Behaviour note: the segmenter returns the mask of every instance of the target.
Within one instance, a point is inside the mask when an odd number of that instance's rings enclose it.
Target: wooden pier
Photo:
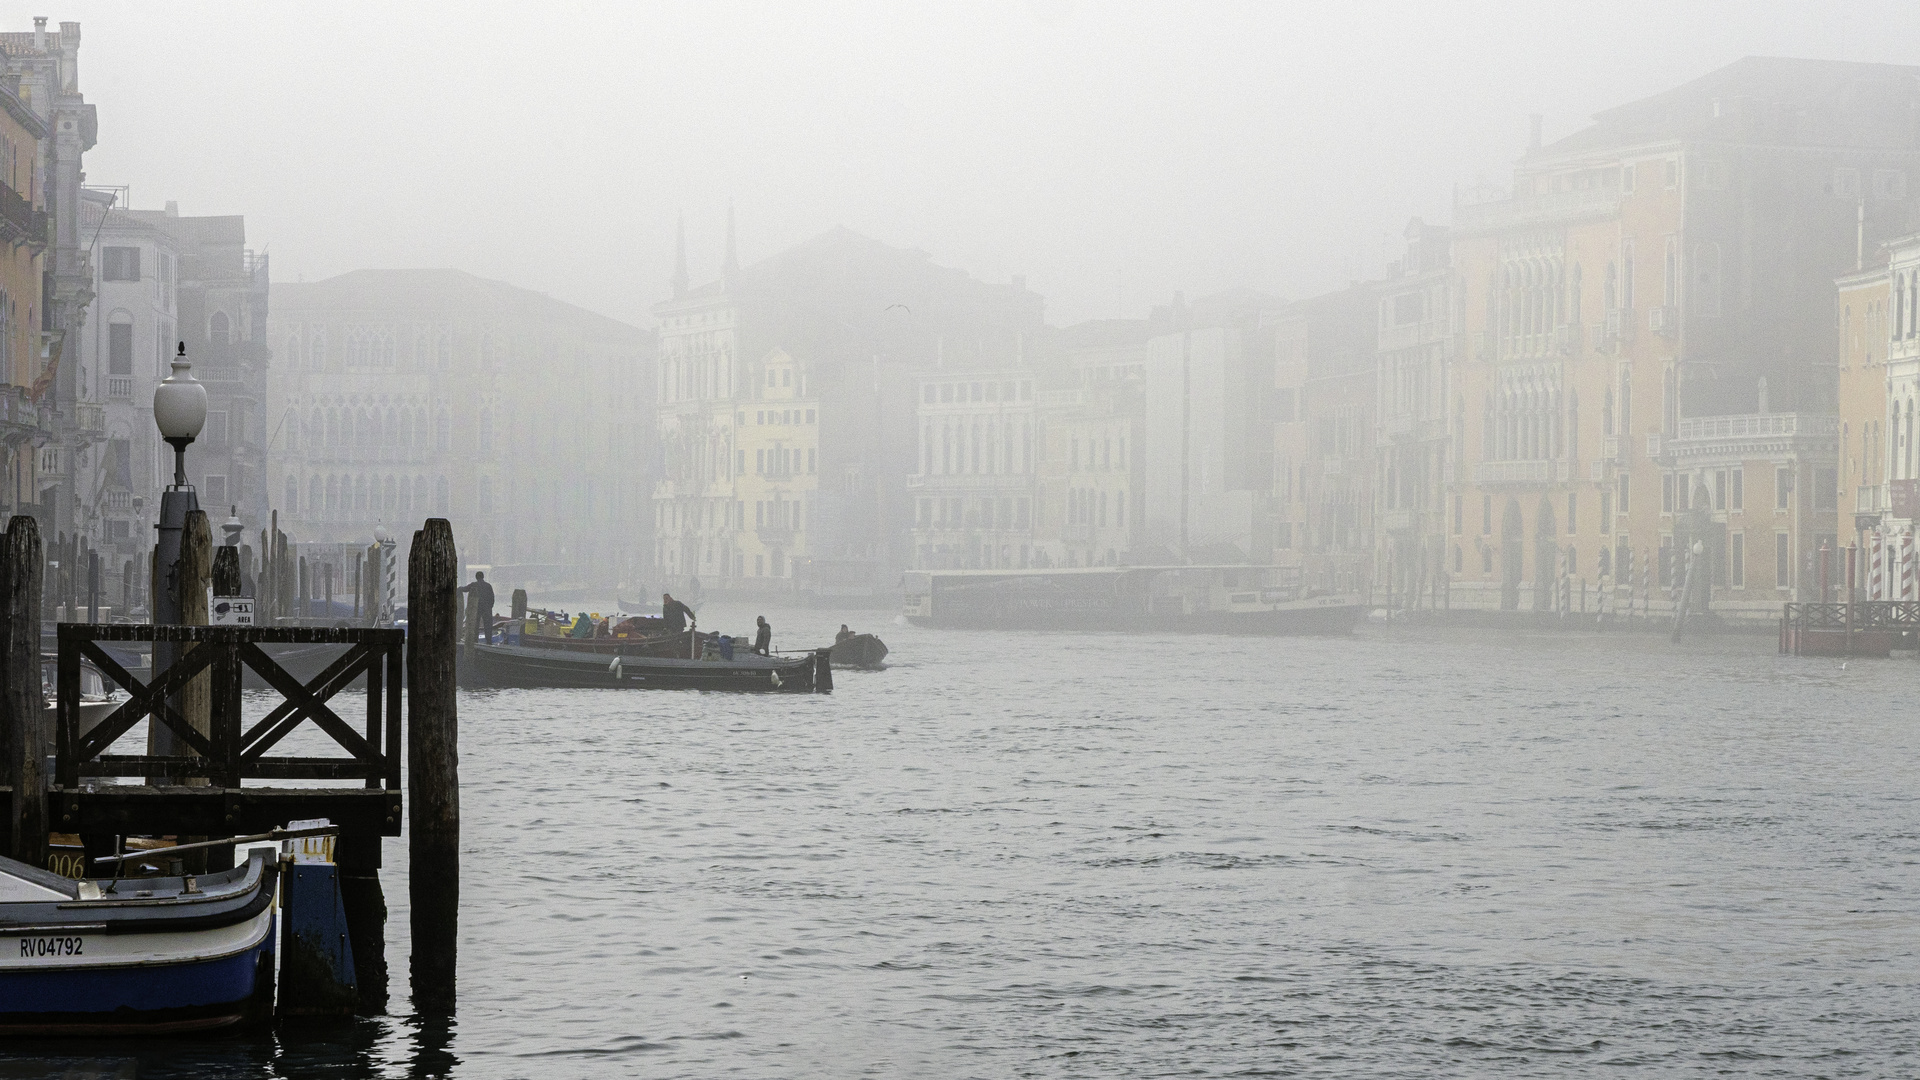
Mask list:
[[[56,706],[49,722],[41,685],[44,555],[35,520],[15,515],[0,544],[0,786],[10,826],[0,832],[3,853],[33,866],[46,865],[49,833],[78,833],[89,857],[112,854],[119,838],[131,835],[204,839],[265,832],[294,820],[326,819],[339,829],[334,858],[351,949],[359,1013],[386,1011],[385,899],[378,875],[383,839],[410,834],[414,934],[412,999],[423,1015],[452,1013],[458,906],[457,712],[454,686],[457,559],[449,523],[433,518],[414,537],[409,592],[415,631],[373,627],[142,625],[61,622],[56,629]],[[205,622],[210,579],[216,593],[235,587],[246,553],[211,549],[205,515],[190,513],[177,574],[156,566],[155,579],[179,583],[187,623]],[[81,731],[80,690],[83,659],[129,698],[87,732]],[[292,676],[262,645],[341,645],[339,657],[308,680]],[[249,724],[241,716],[243,679],[264,682],[282,700]],[[105,645],[153,645],[153,671],[143,679],[127,669]],[[327,753],[281,753],[288,736],[310,726],[327,737]],[[112,753],[114,745],[144,724],[149,734],[144,753]],[[231,867],[232,848],[211,848],[205,870]],[[279,574],[262,573],[263,584],[291,576],[292,562],[281,559]]]
[[[1779,652],[1798,656],[1889,656],[1893,648],[1914,648],[1920,641],[1920,601],[1860,601],[1856,602],[1791,602],[1784,604],[1779,627]]]

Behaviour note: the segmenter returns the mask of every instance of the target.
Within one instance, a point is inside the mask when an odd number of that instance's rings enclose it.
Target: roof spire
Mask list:
[[[690,285],[690,278],[688,273],[684,221],[684,213],[681,213],[677,224],[676,253],[676,269],[671,282],[674,297],[681,297],[687,292]]]
[[[722,272],[723,280],[730,281],[737,277],[740,268],[737,256],[735,237],[735,222],[733,201],[729,199],[727,215],[725,253]]]

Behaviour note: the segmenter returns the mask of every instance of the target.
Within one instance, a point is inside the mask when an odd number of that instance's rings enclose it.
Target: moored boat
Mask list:
[[[881,639],[871,633],[857,633],[837,640],[831,650],[831,661],[834,666],[867,670],[879,670],[885,667],[884,660],[890,650]]]
[[[817,653],[791,659],[742,653],[729,660],[591,653],[559,648],[475,644],[472,651],[471,677],[474,684],[499,688],[583,688],[670,689],[803,693],[831,691],[832,681]]]
[[[270,1019],[273,999],[276,864],[268,852],[256,850],[236,869],[196,876],[149,877],[76,881],[0,857],[0,1033],[12,1035],[108,1035],[209,1030]]]

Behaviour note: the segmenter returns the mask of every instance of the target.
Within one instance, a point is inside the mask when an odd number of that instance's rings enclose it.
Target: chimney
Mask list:
[[[49,17],[37,15],[34,19],[34,31],[33,46],[36,51],[44,51],[45,47],[46,25]]]
[[[1542,145],[1543,115],[1536,113],[1531,115],[1530,124],[1529,151],[1538,151]]]

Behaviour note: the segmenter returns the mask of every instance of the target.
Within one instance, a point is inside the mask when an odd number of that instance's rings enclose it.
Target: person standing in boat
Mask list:
[[[697,618],[691,608],[672,597],[670,593],[663,593],[662,616],[667,634],[677,634],[686,630],[690,624],[697,629]]]
[[[840,629],[835,638],[835,643],[837,644],[858,635],[850,630],[847,624],[842,624]]]
[[[491,585],[485,580],[484,571],[475,571],[475,581],[457,590],[464,593],[472,593],[476,596],[479,617],[477,639],[491,644],[491,634],[494,623],[494,612],[495,596]]]
[[[763,615],[759,615],[757,619],[757,628],[753,651],[758,654],[764,656],[770,655],[772,628]]]

